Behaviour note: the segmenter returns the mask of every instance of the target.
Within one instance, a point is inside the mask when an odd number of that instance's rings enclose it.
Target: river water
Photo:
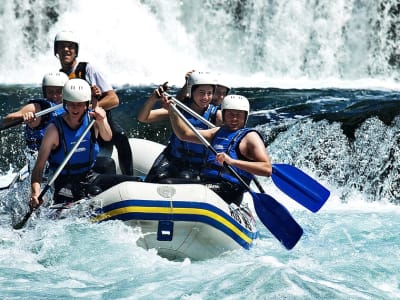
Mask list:
[[[72,299],[217,299],[221,298],[236,299],[282,299],[390,299],[399,297],[400,241],[398,230],[400,224],[398,164],[399,148],[398,138],[399,122],[393,105],[399,95],[392,91],[323,89],[307,90],[291,90],[260,88],[237,88],[233,92],[245,95],[250,99],[252,109],[248,124],[257,128],[264,136],[273,162],[292,164],[311,175],[331,190],[331,196],[323,208],[316,214],[309,212],[279,191],[269,179],[259,178],[265,190],[288,208],[306,233],[293,250],[287,252],[259,221],[260,237],[251,249],[232,252],[217,258],[200,262],[172,262],[161,258],[153,251],[147,252],[134,244],[141,233],[119,222],[92,224],[72,217],[59,221],[36,218],[25,230],[15,231],[10,226],[26,212],[30,186],[26,181],[1,192],[0,209],[1,238],[0,243],[1,294],[7,299],[38,299],[49,298]],[[124,87],[117,90],[123,104],[114,111],[131,136],[150,139],[164,143],[170,131],[168,124],[148,125],[138,124],[135,118],[137,110],[153,89],[149,87]],[[9,163],[16,169],[24,163],[21,127],[2,132],[2,152],[3,171],[9,171]],[[14,90],[23,91],[33,96],[41,91],[38,87],[3,86],[1,90],[3,111],[11,111],[16,99]]]
[[[238,250],[204,261],[169,261],[136,245],[140,232],[117,221],[93,224],[84,219],[72,217],[56,221],[34,216],[25,229],[17,231],[10,226],[22,218],[27,209],[29,182],[25,181],[0,192],[0,299],[11,299],[396,299],[400,298],[400,216],[399,69],[396,37],[398,32],[398,1],[267,1],[122,1],[117,5],[108,1],[27,1],[12,0],[1,4],[0,37],[0,59],[3,71],[0,75],[0,116],[5,115],[41,94],[40,81],[44,73],[59,68],[52,52],[52,38],[62,27],[81,32],[80,58],[94,63],[107,74],[122,101],[113,112],[130,136],[165,143],[171,130],[168,123],[145,125],[137,122],[136,114],[155,86],[169,80],[173,95],[182,83],[185,72],[193,68],[223,73],[232,85],[232,92],[250,98],[251,110],[248,125],[259,130],[274,163],[292,164],[312,176],[331,191],[331,196],[320,211],[313,214],[286,196],[268,178],[258,178],[265,190],[287,208],[306,233],[292,251],[286,251],[258,220],[260,235],[250,250]],[[1,132],[0,169],[3,175],[24,165],[25,159],[21,126]],[[246,198],[252,208],[251,197]]]

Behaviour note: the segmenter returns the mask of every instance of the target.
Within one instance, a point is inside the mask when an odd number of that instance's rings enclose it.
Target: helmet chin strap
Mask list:
[[[82,123],[84,117],[87,111],[85,111],[84,115],[83,113],[79,120],[79,123]]]
[[[86,109],[84,113],[83,115],[82,113],[81,119],[80,117],[79,121],[81,124],[85,115],[86,114],[87,114],[89,109],[89,105],[90,101],[87,101],[86,104]]]
[[[68,109],[67,108],[67,104],[65,100],[63,100],[63,107],[66,112],[69,113]]]

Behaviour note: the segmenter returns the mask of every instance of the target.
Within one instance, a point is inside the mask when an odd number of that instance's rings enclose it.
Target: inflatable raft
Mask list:
[[[80,215],[89,216],[93,222],[101,222],[111,220],[120,220],[130,226],[140,229],[142,234],[136,243],[146,249],[156,249],[161,256],[174,260],[188,258],[196,260],[211,258],[231,250],[250,248],[257,235],[256,222],[249,208],[245,206],[229,205],[204,184],[165,184],[147,183],[140,181],[131,181],[119,184],[88,199],[83,199],[66,206],[51,206],[54,217],[63,217],[76,209]],[[294,200],[313,212],[317,212],[329,198],[330,192],[315,180],[294,166],[283,164],[273,164],[272,169],[272,180],[276,186]],[[283,246],[289,250],[295,246],[303,234],[303,230],[285,207],[272,197],[264,192],[262,187],[258,186],[260,193],[255,192],[248,187],[258,218]],[[131,139],[130,142],[133,152],[135,175],[142,176],[148,173],[154,160],[165,146],[145,140]],[[14,225],[13,229],[21,229],[34,211],[28,211],[22,220]],[[109,153],[117,162],[116,153]],[[43,193],[48,189],[49,185],[41,191]]]
[[[244,206],[229,205],[210,189],[201,184],[161,184],[138,182],[124,182],[113,187],[90,199],[89,205],[93,208],[93,214],[90,219],[94,222],[101,222],[111,220],[120,220],[131,227],[139,227],[142,235],[136,244],[146,249],[156,249],[160,256],[173,260],[188,258],[195,260],[200,260],[215,257],[227,251],[243,248],[248,250],[257,236],[256,222],[249,208]]]
[[[188,258],[195,260],[201,260],[215,257],[227,251],[239,249],[249,249],[258,234],[255,220],[249,208],[245,206],[238,207],[233,204],[229,205],[214,192],[202,184],[160,184],[140,182],[123,182],[97,195],[89,200],[89,206],[93,208],[91,218],[92,222],[101,222],[111,220],[120,220],[129,226],[141,228],[141,238],[137,241],[138,245],[146,249],[156,249],[160,256],[173,260]],[[164,148],[163,145],[150,141],[139,139],[129,139],[133,154],[134,170],[135,176],[142,176],[147,174],[155,159]],[[117,155],[115,149],[111,155],[115,161],[119,172]]]

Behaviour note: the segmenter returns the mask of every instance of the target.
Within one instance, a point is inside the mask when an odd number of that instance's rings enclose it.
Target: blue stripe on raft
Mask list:
[[[229,215],[220,209],[207,203],[190,202],[182,201],[174,201],[132,200],[124,200],[106,206],[96,211],[97,216],[94,217],[94,221],[119,220],[125,221],[134,220],[152,220],[157,221],[161,220],[184,221],[200,222],[211,226],[220,230],[229,236],[244,248],[249,249],[253,239],[257,238],[259,232],[253,232],[248,230]],[[129,208],[146,208],[146,211],[125,212]],[[173,212],[171,210],[179,211],[179,213]],[[121,213],[117,212],[121,209]],[[207,213],[203,213],[205,210]]]

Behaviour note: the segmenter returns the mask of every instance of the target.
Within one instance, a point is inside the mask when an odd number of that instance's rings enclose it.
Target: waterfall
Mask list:
[[[282,86],[289,85],[293,82],[318,82],[323,85],[335,85],[338,80],[352,82],[374,80],[385,82],[397,80],[400,76],[399,24],[398,20],[400,7],[398,0],[271,0],[267,1],[249,0],[206,0],[202,1],[122,0],[116,2],[104,0],[67,1],[53,0],[8,0],[0,3],[0,60],[1,64],[0,83],[38,83],[45,72],[60,67],[53,53],[53,38],[58,31],[69,28],[80,35],[80,60],[87,60],[104,70],[113,84],[147,85],[168,80],[174,84],[182,85],[185,72],[192,69],[204,69],[229,74],[236,85]]]

